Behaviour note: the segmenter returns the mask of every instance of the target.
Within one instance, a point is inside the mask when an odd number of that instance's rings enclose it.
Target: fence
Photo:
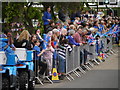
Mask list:
[[[74,80],[74,79],[71,74],[72,73],[74,73],[78,76],[82,76],[78,74],[81,74],[76,71],[79,70],[84,73],[85,73],[85,70],[82,69],[80,65],[81,62],[80,57],[80,50],[83,54],[85,49],[87,51],[90,53],[93,53],[89,55],[87,55],[88,57],[87,59],[90,65],[90,61],[88,60],[92,60],[97,64],[101,64],[98,62],[102,62],[102,60],[99,60],[96,50],[96,45],[98,44],[91,44],[93,45],[86,44],[85,45],[79,46],[77,46],[73,47],[73,49],[70,53],[67,48],[66,53],[66,75],[70,76],[73,80]],[[107,49],[110,50],[112,50],[112,43],[113,39],[112,41],[113,37],[112,36],[108,37],[108,38],[110,41],[111,42],[107,43],[107,37],[103,36],[105,37],[101,37],[99,40],[99,44],[98,42],[100,48],[98,49],[103,50],[101,51],[105,54],[107,54]],[[84,65],[84,67],[88,69],[89,71],[90,69],[88,68],[91,68],[87,65]],[[71,79],[67,77],[69,80]]]

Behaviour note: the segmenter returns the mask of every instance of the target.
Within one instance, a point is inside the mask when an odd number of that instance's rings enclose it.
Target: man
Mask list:
[[[83,28],[80,24],[77,29],[79,30],[74,34],[74,36],[73,37],[77,43],[82,43],[82,30]]]

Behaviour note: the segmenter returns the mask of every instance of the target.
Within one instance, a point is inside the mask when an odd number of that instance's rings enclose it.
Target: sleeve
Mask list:
[[[14,44],[11,44],[10,47],[13,48],[15,47]]]
[[[54,49],[51,45],[51,51],[54,52]]]
[[[78,46],[80,46],[80,44],[75,42],[74,38],[71,38],[71,44]]]
[[[66,48],[61,45],[59,45],[60,48],[64,49]]]
[[[72,47],[70,46],[67,47],[69,52],[73,51],[72,50]]]
[[[42,16],[43,21],[48,21],[47,18],[47,13],[45,11],[43,16],[43,18]]]
[[[77,43],[81,43],[81,39],[80,41],[81,38],[77,32],[73,37],[74,39]]]
[[[37,50],[35,46],[34,45],[33,50]]]
[[[51,45],[54,49],[54,42],[51,42]]]

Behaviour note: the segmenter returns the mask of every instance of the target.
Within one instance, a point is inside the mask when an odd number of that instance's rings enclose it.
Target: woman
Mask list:
[[[73,37],[75,33],[75,30],[71,30],[70,29],[68,38],[70,45],[80,46],[81,44],[82,43],[77,43]]]
[[[29,47],[30,43],[29,45],[30,35],[30,34],[27,30],[23,30],[19,37],[15,42],[16,43],[14,43],[17,48],[24,48],[29,49],[30,45]]]
[[[52,19],[51,12],[50,14],[51,8],[49,7],[48,7],[46,12],[45,10],[43,17],[42,17],[44,24],[44,33],[47,33],[47,27]]]

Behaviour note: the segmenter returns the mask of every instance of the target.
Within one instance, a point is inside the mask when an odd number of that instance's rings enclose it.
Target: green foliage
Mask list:
[[[51,12],[54,20],[56,20],[56,15],[53,13],[55,12],[53,11],[58,12],[60,8],[63,8],[64,9],[64,13],[70,14],[70,13],[78,10],[83,11],[85,9],[84,6],[84,2],[43,2],[37,3],[41,5],[41,3],[44,7],[45,8],[37,7],[32,7],[33,2],[27,2],[29,3],[25,2],[5,2],[3,3],[2,4],[2,8],[3,6],[2,12],[3,10],[2,17],[2,18],[6,20],[6,23],[8,23],[7,26],[5,27],[10,27],[10,24],[9,23],[16,22],[20,22],[24,23],[25,28],[29,30],[32,34],[33,30],[37,29],[37,27],[33,27],[32,23],[32,19],[38,19],[38,20],[40,24],[40,29],[43,30],[43,22],[42,20],[43,10],[46,10],[46,7],[51,6],[52,10],[51,8],[52,11]],[[88,7],[87,9],[89,9]]]
[[[9,23],[13,22],[15,17],[19,17],[17,18],[21,17],[22,13],[21,14],[20,8],[23,3],[19,3],[14,2],[10,3],[7,3],[7,4],[4,9],[6,10],[3,10],[3,12],[6,17],[7,24],[8,23]]]

